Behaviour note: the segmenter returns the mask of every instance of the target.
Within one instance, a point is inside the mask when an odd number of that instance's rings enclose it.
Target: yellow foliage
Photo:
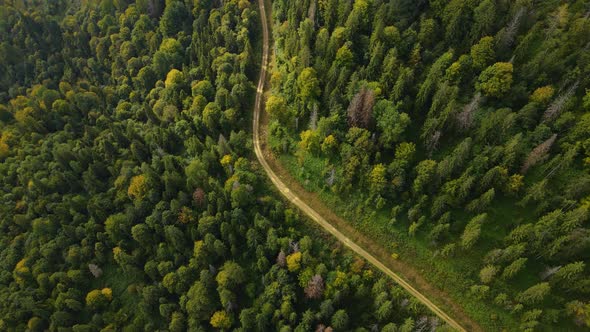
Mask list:
[[[345,272],[340,271],[336,271],[336,276],[332,282],[327,286],[328,293],[333,294],[336,290],[340,289],[345,285],[347,280],[347,276]]]
[[[21,124],[25,124],[26,123],[28,119],[32,118],[34,111],[35,110],[31,107],[25,107],[25,108],[17,110],[14,116],[17,122]]]
[[[298,144],[299,150],[309,152],[315,155],[320,149],[320,145],[319,136],[317,131],[311,130],[307,130],[300,133],[301,140]]]
[[[72,90],[72,85],[71,87],[70,83],[63,81],[62,80],[59,84],[59,89],[62,94],[66,94],[67,92]]]
[[[232,156],[228,154],[227,154],[223,156],[220,162],[222,166],[226,167],[231,164],[232,160]]]
[[[369,183],[370,181],[371,191],[375,194],[380,194],[385,188],[387,183],[386,174],[386,167],[382,164],[378,164],[374,166],[374,167],[369,176]]]
[[[270,95],[266,102],[266,111],[273,119],[277,119],[282,122],[287,121],[289,111],[288,113],[287,105],[285,99],[279,96],[275,95]]]
[[[85,298],[87,306],[88,306],[95,309],[103,306],[107,305],[110,300],[107,297],[103,292],[102,290],[96,289],[91,291],[90,291]]]
[[[0,159],[3,159],[7,157],[9,153],[9,148],[8,144],[7,144],[0,139]]]
[[[77,94],[72,90],[68,91],[67,91],[65,95],[66,99],[66,100],[71,101],[74,97]]]
[[[25,108],[29,103],[29,99],[26,97],[21,95],[9,101],[13,109],[20,109]]]
[[[214,328],[221,329],[229,329],[231,326],[231,320],[230,318],[225,311],[216,311],[211,318],[210,323]]]
[[[171,69],[167,75],[165,82],[165,87],[168,88],[182,83],[184,79],[184,76],[182,72],[177,69]]]
[[[20,212],[24,212],[27,206],[27,205],[26,201],[22,200],[18,200],[15,205],[15,211]]]
[[[25,279],[24,278],[28,275],[30,274],[30,268],[26,266],[27,262],[27,258],[24,258],[18,262],[15,267],[14,272],[14,278],[16,282],[22,286],[24,286]]]
[[[250,6],[250,2],[247,0],[240,0],[238,4],[239,9],[242,10],[243,10],[247,8]]]
[[[112,289],[110,288],[103,288],[101,291],[101,292],[110,302],[112,299]]]
[[[13,139],[13,135],[9,132],[3,132],[0,136],[0,159],[4,157],[8,156],[10,144],[9,144],[12,140]]]
[[[323,153],[328,154],[333,153],[336,149],[338,144],[336,138],[332,135],[328,135],[324,140],[321,146],[321,149]]]
[[[194,242],[194,251],[193,253],[195,257],[199,257],[200,253],[201,255],[203,244],[204,244],[202,240],[201,240]]]
[[[270,79],[272,88],[273,87],[280,86],[282,81],[282,74],[278,71],[273,71],[273,72]]]
[[[508,187],[509,191],[510,191],[515,193],[519,191],[524,184],[523,180],[524,176],[519,174],[514,174],[509,178]]]
[[[530,101],[539,103],[544,104],[548,102],[553,96],[555,91],[553,87],[549,85],[550,86],[546,86],[538,88],[534,91],[530,97]]]
[[[142,200],[147,193],[148,189],[147,184],[147,180],[145,176],[146,175],[139,175],[132,178],[130,184],[128,188],[128,195],[133,199],[135,199]]]
[[[462,68],[461,63],[458,61],[453,62],[446,71],[446,75],[449,80],[454,81],[459,79]]]
[[[226,181],[224,185],[224,189],[229,192],[233,189],[234,183],[239,183],[239,177],[235,174],[234,174]]]
[[[29,268],[26,266],[27,260],[26,258],[23,258],[16,264],[15,269],[16,272],[23,273],[29,272]]]
[[[301,267],[301,260],[302,256],[301,252],[296,252],[286,257],[288,258],[287,259],[287,266],[289,271],[293,272],[298,271]]]
[[[35,316],[33,317],[31,317],[27,323],[27,326],[30,331],[38,331],[42,330],[43,322],[44,321],[40,318]]]

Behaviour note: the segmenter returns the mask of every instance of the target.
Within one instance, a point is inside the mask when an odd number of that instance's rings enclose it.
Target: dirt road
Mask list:
[[[341,242],[391,278],[401,286],[409,293],[414,296],[446,323],[453,328],[459,331],[466,331],[463,327],[450,317],[442,310],[430,301],[428,298],[418,291],[402,278],[391,270],[380,261],[349,238],[343,234],[313,209],[310,207],[286,186],[271,168],[265,158],[261,144],[260,131],[260,120],[262,109],[262,102],[266,79],[269,54],[269,40],[270,40],[268,23],[264,0],[258,0],[262,24],[263,40],[263,50],[260,74],[255,101],[255,107],[253,117],[253,136],[255,153],[258,160],[273,183],[276,187],[290,202],[301,210],[314,221],[335,237]]]

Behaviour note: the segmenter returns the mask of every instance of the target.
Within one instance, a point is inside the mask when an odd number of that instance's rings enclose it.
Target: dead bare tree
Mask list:
[[[323,279],[320,275],[316,274],[311,279],[308,283],[304,290],[304,292],[307,298],[312,299],[319,299],[323,295],[324,287],[324,283]]]
[[[554,267],[548,267],[542,272],[541,272],[539,276],[540,276],[541,280],[545,280],[553,275],[561,269],[561,266],[556,266]]]
[[[335,170],[333,167],[330,171],[328,179],[327,178],[326,182],[329,186],[333,186],[335,181],[336,176],[335,175]]]
[[[371,122],[372,116],[372,112],[373,106],[375,102],[375,96],[373,91],[366,88],[367,87],[362,87],[360,91],[355,95],[351,101],[347,111],[348,117],[348,124],[352,127],[368,128]]]
[[[310,123],[309,125],[311,130],[315,130],[317,129],[318,113],[318,105],[316,104],[314,104],[312,111],[310,115]]]
[[[96,278],[99,278],[103,273],[102,269],[99,266],[95,264],[88,264],[89,271],[90,271],[92,275]]]
[[[426,144],[426,147],[429,152],[430,153],[431,153],[438,148],[439,142],[442,134],[440,130],[436,130],[438,131],[434,132]]]
[[[316,18],[316,12],[317,4],[317,0],[312,0],[308,9],[308,17],[310,20],[310,21],[314,23],[314,26],[317,25]]]
[[[428,317],[426,316],[421,316],[416,322],[415,324],[414,331],[419,332],[423,332],[428,331],[430,330],[430,326]]]
[[[278,255],[276,261],[277,265],[281,267],[284,267],[286,264],[286,255],[284,251],[282,250],[281,250]]]
[[[204,205],[206,197],[205,198],[205,193],[203,189],[199,187],[193,193],[193,199],[196,205],[200,207]]]
[[[500,42],[503,47],[510,47],[514,41],[517,32],[523,17],[525,15],[526,11],[525,7],[521,7],[516,13],[506,27],[503,35]]]
[[[466,130],[472,127],[473,121],[473,115],[479,108],[482,97],[481,93],[477,92],[473,97],[469,104],[464,106],[463,110],[459,113],[458,113],[456,117],[460,130]]]
[[[290,251],[290,252],[295,253],[300,251],[299,243],[295,241],[290,241],[289,245]]]
[[[543,122],[546,122],[552,120],[561,114],[565,106],[570,99],[574,94],[579,84],[579,80],[574,83],[568,89],[554,100],[549,106],[543,115]]]
[[[557,134],[554,134],[548,139],[539,145],[530,152],[521,169],[521,173],[524,174],[526,173],[528,169],[536,164],[544,158],[554,143],[557,137]]]
[[[326,326],[323,324],[318,324],[316,328],[315,332],[324,332],[326,330]]]

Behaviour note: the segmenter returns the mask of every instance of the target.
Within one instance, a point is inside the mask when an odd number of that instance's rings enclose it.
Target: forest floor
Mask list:
[[[263,44],[262,59],[253,117],[253,138],[256,157],[274,185],[283,196],[315,222],[335,237],[346,246],[365,259],[404,288],[409,293],[414,296],[440,318],[453,328],[460,331],[482,331],[481,327],[466,314],[459,305],[455,303],[442,291],[430,284],[416,269],[401,261],[393,259],[385,249],[361,234],[347,222],[338,216],[323,204],[317,194],[305,190],[289,173],[274,156],[266,144],[267,135],[266,128],[267,119],[262,109],[266,83],[268,79],[269,51],[270,38],[269,27],[270,23],[267,14],[270,9],[270,3],[264,0],[258,0],[262,24]],[[445,307],[457,320],[453,319],[439,307]]]

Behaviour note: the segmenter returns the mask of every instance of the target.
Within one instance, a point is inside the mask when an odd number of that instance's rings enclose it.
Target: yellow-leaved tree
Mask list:
[[[289,271],[293,272],[298,271],[301,267],[301,260],[302,256],[301,252],[296,252],[286,257],[288,258],[287,259],[287,266]]]
[[[128,194],[130,198],[138,200],[142,200],[147,193],[148,189],[147,180],[146,176],[142,174],[143,175],[138,175],[133,177],[128,188]]]
[[[225,311],[218,311],[213,314],[211,318],[210,323],[214,328],[221,329],[229,329],[231,326],[231,320],[230,318]]]

